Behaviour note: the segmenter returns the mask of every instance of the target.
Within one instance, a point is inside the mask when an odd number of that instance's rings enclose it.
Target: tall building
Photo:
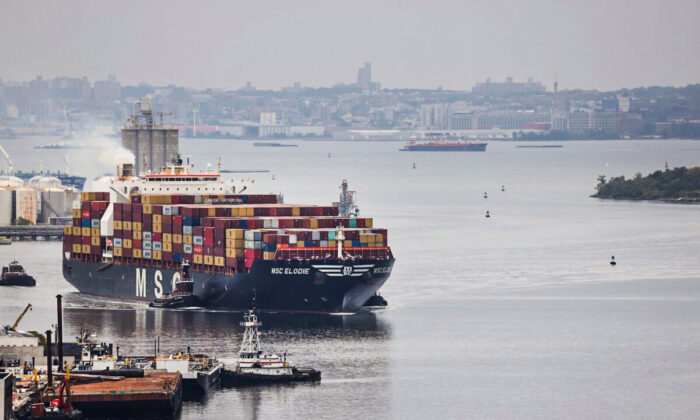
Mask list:
[[[136,174],[159,170],[176,159],[179,153],[179,140],[177,128],[168,128],[154,124],[154,114],[149,97],[143,97],[136,104],[138,108],[129,119],[129,125],[122,129],[122,147],[132,152],[135,158],[135,168]]]
[[[121,99],[121,84],[116,79],[115,74],[109,74],[108,79],[94,82],[93,91],[93,98],[96,102],[103,103],[113,103]]]
[[[425,104],[421,105],[421,125],[427,129],[443,129],[447,128],[448,116],[448,104],[435,103],[433,104]]]
[[[365,62],[364,67],[358,68],[357,84],[361,89],[369,91],[372,86],[371,67],[371,63]]]

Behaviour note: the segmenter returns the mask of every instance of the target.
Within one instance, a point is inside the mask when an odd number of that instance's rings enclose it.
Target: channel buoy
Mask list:
[[[484,199],[487,199],[488,197],[487,192],[485,192],[484,195]]]
[[[416,169],[416,165],[414,161],[412,168],[413,166],[413,169]]]
[[[612,256],[611,257],[610,265],[615,266],[616,264],[615,258],[616,257]]]
[[[328,156],[328,158],[331,158],[331,154],[329,151]]]
[[[501,191],[504,192],[505,190],[505,188],[503,184],[501,187]]]
[[[488,218],[490,218],[490,214],[488,210],[487,209],[485,217]]]

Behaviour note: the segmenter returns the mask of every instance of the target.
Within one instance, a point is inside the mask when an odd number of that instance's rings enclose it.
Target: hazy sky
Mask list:
[[[113,72],[122,83],[148,83],[234,89],[249,81],[259,88],[279,88],[297,81],[310,86],[329,86],[340,81],[354,82],[357,69],[365,60],[373,63],[373,78],[387,87],[405,87],[467,89],[488,77],[498,81],[510,75],[517,80],[533,77],[550,87],[557,74],[561,88],[595,88],[603,90],[652,85],[683,85],[700,81],[700,0],[594,0],[533,0],[523,1],[477,0],[438,1],[325,0],[189,1],[54,1],[0,0],[0,78],[17,81],[64,75],[101,79]]]

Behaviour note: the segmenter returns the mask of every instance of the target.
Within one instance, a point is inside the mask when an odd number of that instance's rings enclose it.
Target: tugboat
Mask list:
[[[0,236],[0,245],[11,245],[12,243],[12,239],[9,237],[4,236]]]
[[[2,271],[2,275],[0,278],[0,286],[25,286],[32,287],[36,286],[36,282],[34,278],[26,273],[22,266],[15,260],[10,262],[9,266],[3,267]]]
[[[364,307],[366,309],[383,309],[388,306],[388,302],[377,292],[373,295],[365,302]]]
[[[265,354],[261,348],[259,328],[262,324],[251,309],[244,317],[244,321],[239,324],[245,328],[245,330],[235,370],[225,370],[221,380],[224,385],[249,385],[263,383],[279,383],[297,381],[321,381],[321,372],[310,368],[298,368],[286,360],[286,352],[282,358],[276,354]]]
[[[200,299],[194,293],[193,280],[191,279],[189,271],[190,265],[188,261],[184,260],[181,267],[181,276],[175,283],[175,289],[172,295],[167,295],[160,299],[156,299],[148,305],[151,307],[158,308],[173,308],[196,307],[202,306]]]

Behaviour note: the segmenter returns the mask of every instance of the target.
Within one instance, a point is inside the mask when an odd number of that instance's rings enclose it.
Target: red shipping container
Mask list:
[[[81,210],[87,210],[89,211],[91,207],[90,201],[82,201],[81,204]]]
[[[162,205],[153,205],[152,208],[152,214],[157,214],[162,215],[162,211],[163,207]]]
[[[181,226],[183,223],[183,216],[172,216],[172,224],[175,226]]]
[[[214,250],[214,248],[210,246],[203,246],[203,255],[215,255]]]
[[[172,252],[167,252],[163,251],[162,253],[162,257],[163,261],[167,261],[171,262],[173,261],[173,257]]]
[[[113,231],[113,237],[116,238],[122,238],[122,230],[120,229],[116,229],[114,230]]]
[[[132,242],[132,247],[136,249],[141,249],[142,247],[142,240],[135,240],[135,238]]]
[[[194,226],[193,229],[193,235],[196,236],[203,236],[204,228],[201,226]]]
[[[132,239],[132,231],[130,230],[123,230],[122,233],[122,237],[125,239]]]
[[[133,211],[132,212],[131,220],[134,222],[142,222],[143,218],[142,213],[139,212],[137,213]]]
[[[165,225],[172,225],[173,216],[171,215],[163,215],[162,218],[162,224]]]
[[[122,251],[123,257],[132,257],[132,248],[122,248]]]
[[[151,231],[152,229],[153,224],[152,222],[152,218],[148,217],[144,219],[142,223],[142,227],[144,231]]]
[[[99,246],[91,246],[90,248],[91,252],[89,252],[93,255],[101,255],[101,247]]]
[[[223,248],[215,248],[217,247],[213,248],[214,254],[216,256],[222,257],[225,256],[225,249]]]
[[[163,233],[173,233],[173,226],[170,224],[164,224],[163,223],[162,228]]]
[[[182,253],[183,251],[183,244],[181,243],[173,243],[172,245],[172,249],[174,253]]]
[[[82,236],[81,239],[81,244],[84,245],[90,245],[91,243],[91,237],[89,236]]]
[[[183,233],[183,225],[173,225],[172,228],[172,234],[177,234],[182,235]]]
[[[193,245],[192,249],[194,254],[202,255],[203,253],[203,247],[200,245]]]
[[[81,211],[81,214],[82,218],[87,219],[91,218],[91,214],[90,210],[86,209],[85,209]]]
[[[157,242],[161,242],[162,240],[162,233],[158,232],[153,232],[152,235],[152,241]]]
[[[214,245],[214,241],[213,237],[204,237],[203,240],[203,245],[209,247],[213,247]]]

